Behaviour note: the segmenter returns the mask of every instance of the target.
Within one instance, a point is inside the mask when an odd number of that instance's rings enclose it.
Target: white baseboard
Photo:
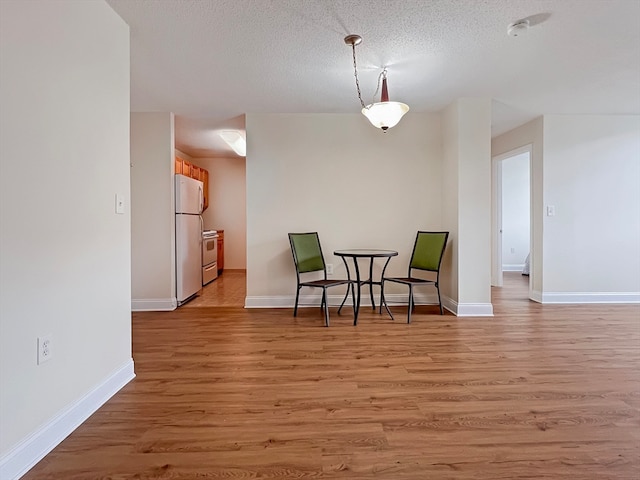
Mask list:
[[[640,293],[543,293],[533,290],[530,296],[530,300],[544,304],[586,304],[590,303],[613,304],[629,304],[640,303]],[[443,307],[458,316],[493,316],[493,305],[489,303],[459,303],[445,296],[441,296]],[[249,296],[245,298],[245,308],[294,308],[295,295],[286,296]],[[321,295],[301,295],[299,301],[299,308],[318,307],[320,303]],[[408,294],[387,294],[385,296],[389,305],[408,305]],[[420,294],[415,294],[416,304],[437,304],[437,294]],[[341,304],[344,295],[329,295],[329,306],[336,307]],[[362,290],[361,306],[371,306],[369,292]],[[379,305],[380,295],[374,293],[374,301]],[[344,305],[351,306],[352,302],[350,295]]]
[[[286,296],[247,296],[245,299],[245,308],[293,308],[295,301],[295,295],[288,295]],[[299,301],[299,308],[314,307],[319,307],[321,299],[321,294],[316,295],[301,295]],[[408,304],[408,293],[406,294],[385,294],[386,302],[391,306]],[[414,293],[416,305],[431,304],[438,304],[437,294],[424,294]],[[330,307],[339,307],[345,295],[329,295],[328,299]],[[371,306],[371,300],[368,290],[362,290],[361,297],[361,306]],[[380,294],[374,294],[374,300],[377,307],[380,303]],[[346,306],[352,306],[352,300],[350,294],[345,303]],[[445,304],[445,298],[443,295],[443,308],[449,309]]]
[[[37,463],[43,458],[116,393],[135,377],[133,359],[131,359],[91,391],[56,415],[48,422],[31,434],[12,449],[0,459],[0,478],[4,480],[17,480],[25,474]]]
[[[493,305],[490,303],[460,303],[448,297],[444,296],[443,299],[443,307],[450,311],[459,317],[477,317],[475,316],[484,317],[493,316]]]
[[[523,264],[503,264],[502,267],[502,271],[515,272],[513,271],[522,272],[523,270],[525,265]]]
[[[177,307],[177,298],[168,298],[164,299],[160,299],[132,299],[131,303],[131,307],[132,311],[174,311]]]
[[[635,304],[640,303],[640,293],[632,292],[584,292],[580,293],[554,292],[548,292],[544,293],[536,290],[532,290],[529,299],[542,304]]]
[[[542,297],[543,298],[542,292],[541,292],[537,290],[532,290],[530,294],[529,299],[538,303],[543,303]]]
[[[293,296],[246,296],[244,308],[293,308],[295,299]],[[307,306],[309,305],[301,305],[304,303],[310,303],[306,297],[300,296],[300,303],[299,307]]]
[[[458,304],[457,312],[455,312],[458,317],[489,317],[493,316],[493,307],[492,303],[465,303],[463,304]]]
[[[286,296],[247,296],[245,299],[245,308],[293,308],[295,303],[295,295],[288,295]],[[321,299],[321,294],[316,295],[301,295],[299,299],[299,308],[312,307],[319,307]],[[408,294],[386,294],[385,297],[390,306],[399,304],[407,305],[408,301]],[[437,303],[437,295],[423,295],[415,294],[416,304],[423,304]],[[329,307],[338,307],[342,302],[344,295],[328,295]],[[371,301],[369,292],[362,289],[360,306],[371,306]],[[377,306],[380,302],[380,294],[374,294],[374,300]],[[353,301],[350,294],[345,303],[345,305],[351,306]]]
[[[541,303],[546,304],[633,304],[640,303],[640,293],[634,292],[546,292],[541,294]]]

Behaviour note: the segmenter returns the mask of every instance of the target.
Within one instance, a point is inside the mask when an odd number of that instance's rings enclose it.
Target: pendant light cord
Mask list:
[[[361,104],[362,108],[367,108],[362,99],[361,91],[358,78],[356,58],[355,47],[355,43],[352,44],[353,58],[354,74],[358,96],[359,100]],[[378,77],[377,87],[375,92],[373,96],[374,99],[371,104],[375,103],[375,99],[380,89],[381,79],[386,78],[387,70],[385,66],[382,71]]]
[[[357,89],[358,97],[363,108],[367,108],[366,107],[362,99],[360,87],[358,78],[357,69],[356,58],[355,47],[355,43],[352,44],[353,57],[354,75]]]
[[[373,96],[374,99],[372,103],[375,103],[375,99],[380,89],[381,81],[384,77],[386,79],[387,71],[386,67],[383,67],[383,71],[379,74],[378,78],[377,87]]]

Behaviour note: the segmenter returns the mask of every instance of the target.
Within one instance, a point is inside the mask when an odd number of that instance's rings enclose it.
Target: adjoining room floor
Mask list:
[[[235,306],[243,307],[246,295],[246,270],[224,270],[219,277],[202,288],[202,292],[195,298],[187,303],[181,308],[202,307]]]

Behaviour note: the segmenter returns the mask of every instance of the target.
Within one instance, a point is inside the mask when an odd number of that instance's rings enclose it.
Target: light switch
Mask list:
[[[547,208],[547,216],[555,216],[556,212],[555,210],[555,206],[553,205],[548,205]]]
[[[123,214],[125,213],[124,196],[121,194],[116,194],[116,206],[115,211],[116,209],[116,214]]]

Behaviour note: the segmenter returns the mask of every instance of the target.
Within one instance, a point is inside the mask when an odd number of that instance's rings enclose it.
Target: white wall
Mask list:
[[[502,185],[502,271],[522,271],[530,248],[530,176],[529,153],[525,152],[501,161]]]
[[[176,308],[175,263],[175,204],[174,175],[175,171],[174,138],[174,117],[172,113],[163,112],[155,113],[137,113],[131,113],[131,182],[132,204],[132,310],[171,310]]]
[[[493,155],[497,156],[528,144],[532,145],[531,165],[532,185],[531,206],[532,222],[531,269],[532,299],[545,303],[621,302],[640,301],[640,161],[640,116],[614,116],[546,115],[492,140]],[[556,209],[556,216],[546,216],[546,205],[553,205]]]
[[[544,121],[544,204],[555,206],[556,215],[545,217],[544,240],[545,249],[544,264],[544,301],[599,300],[603,301],[630,300],[640,301],[640,116],[570,116],[546,115]]]
[[[4,1],[0,2],[0,132],[0,245],[0,478],[13,479],[40,458],[134,375],[131,355],[129,168],[129,31],[127,25],[103,1]],[[47,363],[37,366],[37,337],[51,334],[53,356]],[[125,214],[115,214],[115,196],[118,192],[125,199]]]
[[[400,255],[392,259],[388,273],[405,274],[417,229],[441,229],[441,158],[440,119],[438,114],[407,114],[398,126],[385,133],[375,128],[360,114],[335,115],[325,114],[247,114],[246,119],[248,148],[246,173],[247,185],[247,306],[293,305],[296,281],[287,233],[318,230],[327,262],[337,265],[335,278],[345,276],[344,268],[332,251],[342,248],[374,247],[399,250]]]
[[[459,155],[458,132],[459,110],[456,103],[452,103],[441,112],[442,118],[442,135],[443,155],[442,178],[442,229],[449,232],[448,244],[446,248],[441,267],[441,278],[440,283],[441,293],[448,298],[457,303],[459,298],[458,262],[459,264],[458,248],[459,226],[458,222],[459,172],[459,164],[458,159]]]
[[[443,137],[446,167],[443,182],[457,191],[457,198],[452,199],[453,193],[445,192],[447,216],[445,222],[450,230],[456,233],[450,246],[458,257],[444,257],[447,262],[447,270],[457,271],[457,297],[450,297],[451,301],[448,307],[459,315],[492,315],[490,283],[491,279],[491,244],[490,240],[491,210],[491,152],[490,137],[491,115],[491,101],[487,98],[462,98],[457,100],[443,112],[444,122],[444,133]],[[451,207],[456,204],[455,210]]]
[[[242,157],[235,157],[231,158],[194,158],[189,161],[209,171],[209,206],[203,214],[206,229],[224,230],[224,266],[225,270],[232,269],[246,269],[246,159]]]

